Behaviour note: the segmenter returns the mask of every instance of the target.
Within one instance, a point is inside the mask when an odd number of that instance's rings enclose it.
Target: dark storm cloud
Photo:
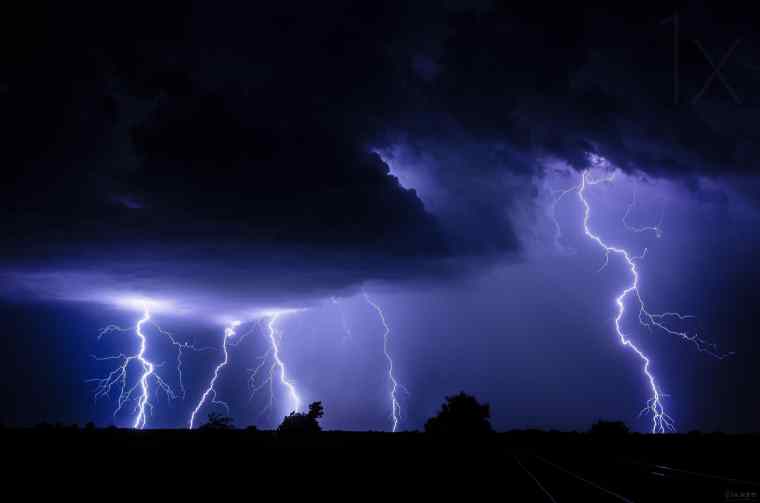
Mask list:
[[[456,259],[513,254],[520,248],[509,210],[516,200],[531,200],[538,159],[549,155],[583,168],[588,151],[602,154],[620,166],[668,177],[726,173],[740,176],[756,169],[755,132],[740,125],[752,116],[737,119],[736,105],[716,80],[698,104],[689,106],[672,103],[672,32],[660,22],[673,12],[639,8],[613,14],[597,9],[537,5],[515,9],[487,2],[472,8],[457,3],[369,6],[352,5],[213,8],[199,3],[173,2],[145,10],[134,7],[121,13],[64,6],[24,15],[33,29],[14,45],[22,47],[3,70],[2,131],[6,143],[3,187],[6,267],[45,262],[69,268],[100,261],[103,270],[119,269],[116,264],[159,264],[152,274],[187,271],[179,263],[248,270],[250,260],[261,264],[255,272],[273,282],[273,257],[307,277],[313,271],[323,285],[341,287],[364,278],[393,278],[451,267]],[[718,48],[743,35],[741,57],[722,70],[744,86],[738,91],[747,98],[758,71],[746,62],[753,44],[740,15],[721,18],[720,27],[705,22],[705,11],[684,10],[680,75],[683,101],[697,93],[712,69],[691,40]],[[430,176],[450,197],[426,208],[415,192],[400,186],[378,154],[399,145],[430,158]]]
[[[746,402],[752,377],[752,304],[758,280],[756,226],[759,195],[756,113],[760,97],[760,55],[751,17],[734,5],[719,9],[679,5],[679,65],[674,67],[674,6],[617,6],[616,11],[540,2],[519,6],[487,1],[401,2],[286,2],[237,5],[169,0],[149,6],[70,5],[8,7],[0,20],[0,136],[2,143],[0,293],[7,300],[27,302],[26,294],[56,300],[43,308],[3,303],[12,365],[3,374],[9,384],[20,374],[38,376],[5,388],[9,411],[39,421],[39,396],[75,396],[82,380],[100,372],[88,358],[97,325],[133,323],[133,312],[89,304],[99,302],[135,309],[148,297],[158,319],[169,328],[207,336],[216,345],[222,331],[205,323],[255,318],[268,308],[311,308],[292,319],[287,353],[295,381],[328,404],[347,403],[336,426],[384,428],[387,424],[356,421],[360,403],[376,402],[380,418],[386,415],[381,324],[357,290],[363,284],[384,308],[393,331],[391,346],[401,382],[411,390],[409,427],[421,427],[445,394],[465,388],[493,404],[498,428],[541,426],[584,428],[597,417],[635,418],[642,393],[637,360],[618,347],[611,328],[613,299],[626,277],[618,261],[594,275],[604,256],[582,234],[580,201],[568,196],[557,210],[564,246],[575,254],[552,255],[552,223],[546,218],[547,188],[567,188],[595,152],[632,174],[640,169],[651,176],[630,219],[644,225],[657,218],[664,199],[663,238],[626,232],[620,221],[640,176],[624,176],[594,189],[594,229],[651,248],[642,268],[642,285],[653,309],[682,309],[705,321],[704,336],[738,355],[721,366],[690,374],[684,355],[704,356],[676,339],[643,336],[680,418],[695,404],[688,426],[750,430],[758,417]],[[740,39],[719,73],[741,99],[738,104],[720,77],[694,102],[714,69],[736,41]],[[354,329],[357,346],[332,344],[344,315]],[[198,361],[201,379],[216,359]],[[242,386],[230,395],[248,403],[248,391]],[[590,397],[582,408],[568,388]],[[84,399],[76,418],[89,418]],[[674,75],[678,75],[679,101],[674,102]],[[58,373],[38,371],[48,361]],[[61,392],[62,375],[73,383]]]
[[[494,7],[486,12],[463,13],[447,17],[448,30],[434,53],[440,69],[435,80],[424,89],[432,109],[445,102],[445,113],[460,127],[485,140],[508,143],[515,151],[531,154],[529,160],[541,155],[555,156],[582,169],[587,163],[586,154],[592,151],[613,160],[618,166],[665,176],[712,174],[754,174],[757,168],[757,130],[754,126],[760,95],[760,74],[750,62],[758,58],[756,36],[741,9],[721,13],[703,8],[635,7],[607,12],[603,9],[536,5],[532,8]],[[673,25],[666,20],[677,12],[679,17],[678,62],[674,60]],[[517,158],[511,164],[512,170],[531,169]],[[673,88],[676,77],[680,93],[676,103]],[[713,70],[725,59],[718,73]],[[741,103],[734,101],[734,90]]]
[[[176,265],[191,263],[206,276],[233,268],[266,285],[286,267],[303,275],[301,290],[329,286],[337,287],[371,277],[394,277],[412,268],[423,270],[427,261],[443,259],[449,254],[442,234],[413,191],[403,188],[388,173],[388,167],[365,144],[367,120],[358,121],[357,104],[380,97],[381,91],[361,89],[372,83],[371,33],[361,47],[349,44],[355,30],[346,19],[333,20],[333,26],[315,27],[307,15],[283,12],[206,12],[199,6],[169,5],[155,11],[126,13],[127,20],[108,19],[107,13],[62,9],[38,20],[39,31],[29,35],[28,51],[7,69],[12,92],[3,97],[7,163],[2,195],[7,202],[3,220],[9,244],[3,251],[12,269],[20,262],[33,269],[43,262],[62,269],[96,268],[110,272],[128,265],[139,270],[152,267],[153,278],[198,273]],[[319,12],[326,22],[334,13]],[[307,44],[310,31],[319,39]]]

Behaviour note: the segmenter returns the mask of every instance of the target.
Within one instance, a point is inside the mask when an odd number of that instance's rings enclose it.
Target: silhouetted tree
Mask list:
[[[619,437],[628,435],[631,432],[624,422],[620,421],[611,421],[599,420],[592,425],[590,432],[592,435],[600,437]]]
[[[87,431],[94,431],[96,428],[95,423],[91,421],[87,423],[86,424],[84,428]]]
[[[308,416],[315,420],[322,418],[324,414],[324,409],[322,403],[319,401],[310,404],[309,409]]]
[[[445,402],[436,416],[429,419],[425,425],[426,433],[467,435],[488,433],[492,431],[490,420],[490,406],[486,404],[480,404],[476,398],[463,392],[456,395],[447,397]]]
[[[208,422],[200,427],[203,430],[228,430],[233,429],[233,420],[231,417],[220,414],[220,413],[213,412],[208,415]]]
[[[309,405],[309,413],[304,413],[292,412],[282,420],[283,421],[278,428],[278,432],[287,433],[315,433],[321,431],[318,419],[322,417],[324,413],[324,409],[321,402],[314,402]]]

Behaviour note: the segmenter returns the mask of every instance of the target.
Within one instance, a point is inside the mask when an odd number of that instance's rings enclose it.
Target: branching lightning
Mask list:
[[[268,388],[268,399],[265,405],[259,413],[261,416],[274,407],[274,383],[278,379],[280,384],[286,391],[291,403],[291,411],[300,412],[302,401],[293,381],[288,376],[287,370],[280,352],[280,346],[282,338],[282,332],[277,329],[276,324],[280,316],[292,311],[271,311],[267,314],[268,320],[265,324],[264,334],[267,340],[268,348],[264,354],[257,357],[258,362],[255,367],[248,369],[249,373],[250,398],[253,399],[263,388]],[[265,368],[265,377],[258,379]]]
[[[649,329],[658,328],[669,335],[673,335],[695,344],[699,351],[704,352],[721,359],[731,354],[722,355],[710,350],[716,346],[708,343],[696,335],[674,329],[666,324],[671,320],[683,321],[693,317],[674,312],[655,314],[649,312],[639,290],[639,274],[637,263],[646,256],[646,248],[640,256],[633,256],[628,250],[607,244],[602,238],[591,230],[589,223],[591,216],[591,207],[586,196],[586,188],[604,182],[611,183],[614,178],[614,172],[599,178],[592,178],[589,171],[582,172],[580,184],[560,193],[560,197],[555,199],[555,203],[570,192],[576,191],[584,210],[583,222],[584,232],[586,236],[604,250],[605,258],[600,271],[608,264],[610,255],[616,255],[623,259],[632,277],[632,282],[614,299],[618,310],[614,320],[616,334],[623,345],[635,353],[643,364],[642,370],[650,389],[651,396],[641,414],[648,412],[652,414],[652,433],[663,433],[675,430],[673,420],[666,412],[662,399],[664,395],[651,369],[652,359],[630,340],[621,326],[625,311],[626,303],[631,297],[639,306],[638,319],[641,325]],[[629,205],[623,218],[623,223],[626,228],[635,232],[653,231],[659,238],[662,232],[661,227],[662,217],[656,226],[648,227],[631,227],[626,220],[635,204],[635,200]]]
[[[236,328],[240,325],[240,321],[235,321],[225,328],[222,346],[224,358],[216,367],[208,386],[202,395],[200,400],[191,414],[188,429],[193,429],[196,416],[210,395],[212,404],[224,407],[229,415],[229,407],[227,403],[217,399],[217,393],[214,387],[221,371],[229,363],[229,340],[236,335]]]
[[[650,369],[651,359],[625,335],[621,326],[621,322],[625,312],[625,301],[631,294],[638,300],[641,311],[646,312],[645,307],[638,290],[639,278],[636,262],[627,250],[608,245],[597,235],[592,232],[589,227],[591,208],[585,196],[586,185],[594,185],[598,183],[612,181],[612,176],[599,179],[589,179],[589,174],[586,170],[581,176],[581,182],[577,192],[584,209],[584,215],[583,222],[585,235],[600,246],[605,251],[605,263],[602,267],[608,263],[609,255],[613,254],[623,257],[632,275],[632,283],[621,292],[615,300],[618,310],[614,320],[616,332],[622,344],[632,350],[640,359],[643,363],[643,372],[649,384],[651,395],[644,410],[652,412],[652,433],[661,433],[674,430],[673,419],[666,413],[662,400],[662,394],[654,375]]]
[[[92,379],[88,382],[96,382],[95,399],[109,395],[114,385],[120,388],[117,407],[113,414],[115,416],[119,413],[125,404],[136,398],[134,428],[143,430],[147,421],[147,413],[153,407],[150,401],[150,383],[152,379],[170,400],[176,398],[176,393],[156,372],[157,365],[150,361],[146,356],[147,346],[147,338],[143,331],[143,326],[151,320],[149,309],[146,305],[143,316],[133,329],[139,341],[139,348],[136,353],[128,355],[122,353],[106,357],[94,357],[98,360],[120,360],[121,364],[102,379]],[[140,378],[134,386],[128,387],[127,381],[129,368],[135,362],[141,370]],[[114,331],[130,331],[111,324],[100,332],[99,338]],[[178,356],[178,369],[181,379],[181,356]],[[184,347],[190,346],[179,345],[180,351]],[[171,337],[172,343],[177,342]]]
[[[173,346],[177,348],[176,369],[178,376],[178,383],[181,395],[183,399],[186,398],[186,389],[184,385],[183,372],[183,349],[189,349],[195,352],[215,351],[215,348],[209,347],[197,347],[187,342],[180,342],[176,340],[173,334],[163,329],[153,321],[153,325],[159,333],[167,338]]]
[[[363,295],[366,301],[377,313],[384,328],[383,341],[383,351],[388,364],[387,373],[390,384],[390,396],[392,424],[392,432],[396,432],[400,420],[401,412],[401,407],[397,397],[398,390],[406,390],[397,380],[393,372],[394,368],[393,362],[388,345],[389,341],[390,329],[383,312],[379,305],[372,301],[365,291]]]
[[[292,407],[291,411],[298,412],[301,410],[301,399],[292,381],[288,378],[285,364],[281,357],[278,337],[279,333],[275,326],[278,319],[282,313],[278,312],[272,314],[267,324],[268,336],[271,347],[271,352],[274,362],[270,369],[270,375],[269,380],[272,381],[273,373],[278,369],[279,380],[282,386],[286,388],[290,398]]]

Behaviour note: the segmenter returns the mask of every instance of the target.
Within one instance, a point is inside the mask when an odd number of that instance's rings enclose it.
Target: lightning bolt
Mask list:
[[[156,323],[152,322],[153,325],[160,334],[166,337],[175,348],[177,348],[176,369],[180,391],[183,399],[186,398],[186,389],[184,385],[183,370],[183,350],[189,349],[195,352],[215,351],[215,348],[211,347],[198,347],[188,342],[181,342],[176,339],[173,334],[163,329]]]
[[[195,418],[201,408],[211,395],[211,404],[223,406],[229,416],[229,407],[227,403],[217,399],[217,394],[214,387],[221,371],[229,363],[229,340],[236,335],[236,328],[240,325],[240,321],[235,321],[229,326],[225,328],[222,346],[224,358],[216,367],[208,386],[204,392],[195,408],[192,412],[189,422],[188,429],[192,430],[194,426]]]
[[[388,365],[387,370],[387,374],[390,385],[390,396],[392,424],[392,432],[396,432],[399,423],[401,412],[401,407],[397,397],[397,391],[402,390],[407,391],[397,380],[394,375],[394,367],[392,358],[388,347],[390,331],[390,328],[384,316],[384,314],[380,306],[371,300],[367,293],[363,291],[363,295],[366,301],[377,313],[384,328],[383,341],[383,351]]]
[[[644,411],[652,411],[652,433],[663,433],[667,431],[674,431],[673,420],[665,411],[659,386],[654,375],[650,370],[651,362],[650,358],[627,337],[621,326],[621,321],[625,313],[625,301],[631,294],[636,298],[642,311],[646,312],[645,307],[638,290],[639,276],[635,260],[627,250],[608,245],[597,235],[590,230],[589,223],[591,212],[591,208],[585,196],[586,185],[594,185],[599,183],[612,181],[612,176],[598,179],[589,179],[589,171],[584,171],[581,176],[581,182],[577,192],[584,209],[583,227],[585,235],[600,246],[605,251],[605,261],[602,268],[608,263],[610,254],[614,254],[623,258],[632,276],[632,283],[619,294],[615,300],[618,310],[614,320],[616,333],[623,345],[633,351],[643,363],[642,370],[648,382],[651,394]]]
[[[270,342],[272,355],[274,362],[271,367],[270,376],[270,381],[272,380],[275,369],[279,369],[279,379],[282,386],[285,387],[290,397],[292,405],[292,411],[297,412],[301,410],[301,399],[298,394],[293,382],[288,379],[285,365],[281,357],[278,338],[278,332],[275,326],[278,319],[283,313],[274,313],[271,316],[267,325],[269,342]]]
[[[699,351],[704,352],[721,359],[731,354],[720,355],[708,349],[708,344],[696,334],[691,335],[687,332],[670,328],[666,323],[670,320],[682,321],[693,317],[673,312],[654,314],[648,310],[639,290],[639,274],[637,262],[646,256],[646,248],[640,256],[633,256],[628,250],[607,244],[600,236],[592,231],[589,224],[591,216],[591,207],[586,197],[586,187],[606,182],[611,183],[614,178],[614,172],[604,177],[592,178],[588,169],[581,174],[580,184],[574,188],[584,209],[583,224],[585,235],[605,251],[605,260],[600,270],[608,264],[610,255],[620,256],[624,261],[632,278],[631,282],[615,299],[617,313],[614,319],[615,331],[622,345],[635,353],[642,363],[642,371],[649,386],[651,395],[641,414],[648,412],[652,414],[652,433],[663,433],[675,430],[673,419],[667,414],[662,400],[663,394],[652,369],[652,359],[632,342],[623,330],[621,324],[626,311],[626,302],[630,299],[634,299],[639,308],[638,317],[640,324],[649,329],[658,328],[669,335],[677,336],[695,344]],[[659,236],[661,232],[660,223],[656,226],[643,228],[630,228],[636,232],[653,231]],[[625,219],[631,211],[633,203],[627,209],[624,220],[626,226]]]
[[[137,396],[135,410],[136,416],[132,426],[136,429],[143,429],[147,421],[147,413],[153,407],[150,401],[150,381],[153,379],[170,400],[176,398],[176,394],[172,389],[156,372],[157,365],[146,358],[147,344],[147,338],[143,331],[143,326],[151,320],[149,309],[145,306],[143,316],[137,323],[134,330],[139,342],[139,348],[136,353],[129,355],[123,353],[106,357],[95,357],[98,361],[111,360],[120,360],[121,364],[102,379],[92,379],[88,382],[96,382],[95,399],[109,395],[113,387],[118,385],[120,390],[117,407],[113,414],[115,416],[119,413],[125,404],[132,400]],[[143,370],[135,386],[127,388],[128,370],[134,362]],[[99,338],[113,331],[128,331],[114,325],[110,325],[101,331]]]

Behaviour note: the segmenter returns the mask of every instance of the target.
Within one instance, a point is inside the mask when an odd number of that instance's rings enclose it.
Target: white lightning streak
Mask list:
[[[268,336],[270,341],[274,363],[272,370],[276,367],[279,369],[279,379],[281,384],[286,388],[291,399],[293,411],[298,412],[301,410],[301,400],[293,383],[288,379],[285,365],[280,355],[280,351],[275,324],[281,313],[276,313],[271,315],[270,319],[267,325],[268,331]]]
[[[214,387],[221,371],[229,362],[228,342],[232,337],[236,335],[235,328],[239,326],[241,322],[237,321],[232,323],[229,327],[225,328],[222,347],[224,356],[223,360],[216,367],[213,376],[207,388],[202,395],[200,400],[191,414],[189,422],[188,429],[193,429],[196,415],[199,411],[210,395],[212,404],[219,405],[225,408],[229,415],[229,407],[226,402],[217,400],[217,393]]]
[[[586,186],[612,180],[611,176],[603,179],[589,180],[587,170],[581,175],[581,182],[577,192],[584,209],[584,215],[583,222],[585,235],[599,245],[605,252],[605,266],[611,253],[621,256],[625,261],[633,277],[633,281],[615,300],[618,310],[617,314],[614,320],[616,332],[622,344],[632,350],[643,361],[643,370],[649,385],[652,394],[644,410],[649,410],[652,414],[652,433],[661,433],[674,430],[672,419],[665,411],[662,401],[662,395],[656,380],[650,369],[651,359],[646,355],[626,336],[621,327],[621,321],[625,312],[625,300],[630,294],[634,294],[642,309],[644,309],[638,290],[639,276],[635,260],[626,250],[608,245],[597,235],[592,232],[589,227],[591,208],[585,197]]]
[[[401,412],[401,407],[397,397],[397,390],[406,390],[396,379],[393,371],[394,369],[393,360],[389,351],[388,345],[390,332],[390,328],[386,321],[381,307],[370,299],[366,292],[362,292],[366,301],[377,313],[384,328],[383,341],[383,351],[388,364],[387,376],[391,385],[390,394],[392,421],[392,432],[396,432],[399,423]]]
[[[156,323],[152,322],[153,325],[160,334],[164,336],[177,348],[176,369],[178,376],[178,382],[181,393],[183,399],[186,398],[186,389],[184,385],[183,372],[183,362],[182,358],[184,349],[190,349],[195,352],[214,351],[216,348],[208,347],[196,347],[188,342],[181,342],[175,339],[172,333],[164,330]]]
[[[169,385],[155,372],[157,365],[146,358],[147,344],[147,338],[143,332],[143,326],[151,319],[149,311],[145,306],[143,316],[138,322],[135,328],[135,333],[139,341],[139,348],[136,354],[129,355],[121,354],[105,357],[96,357],[98,361],[111,360],[121,360],[121,364],[102,379],[92,379],[88,382],[96,382],[95,399],[109,394],[114,385],[119,384],[120,388],[117,407],[113,414],[115,417],[125,404],[132,399],[133,395],[139,390],[135,408],[136,416],[132,426],[137,429],[143,429],[147,421],[147,411],[153,407],[150,401],[150,388],[149,383],[152,378],[165,393],[169,399],[175,399],[176,395]],[[136,384],[130,388],[127,388],[128,369],[131,363],[137,361],[142,369],[142,373]],[[124,329],[111,325],[101,331],[99,338],[112,331],[127,331]]]
[[[142,325],[150,319],[150,313],[146,310],[143,318],[137,323],[136,332],[140,340],[140,349],[137,358],[142,364],[144,371],[140,380],[140,386],[142,390],[142,394],[138,399],[138,414],[133,425],[134,428],[143,429],[146,423],[146,413],[145,408],[149,398],[148,379],[155,371],[155,365],[146,359],[145,355],[147,340],[145,336],[142,332]]]
[[[655,377],[651,370],[651,359],[627,337],[621,326],[625,311],[626,300],[630,297],[634,298],[639,307],[638,319],[640,324],[650,330],[655,326],[669,335],[673,335],[695,344],[698,350],[720,359],[727,357],[733,353],[721,354],[712,351],[708,347],[716,348],[714,344],[707,343],[696,334],[691,335],[686,331],[675,330],[666,325],[666,320],[672,319],[683,321],[694,317],[673,312],[654,314],[648,311],[639,291],[639,274],[636,262],[646,257],[646,248],[640,256],[633,256],[625,249],[609,245],[589,228],[591,208],[585,196],[586,187],[604,182],[613,182],[614,173],[597,179],[590,178],[589,170],[582,174],[580,184],[576,187],[578,195],[584,209],[583,225],[585,235],[600,246],[605,251],[605,260],[602,269],[607,265],[611,253],[623,258],[632,276],[632,283],[616,297],[617,313],[614,320],[616,332],[622,344],[633,351],[643,363],[643,372],[649,385],[651,396],[647,402],[647,406],[642,410],[642,414],[648,411],[652,413],[652,433],[662,433],[674,430],[673,419],[666,413],[662,400],[663,395]],[[627,229],[637,232],[652,231],[659,237],[661,233],[660,223],[656,226],[635,228],[628,225],[625,221],[636,199],[629,207],[624,216],[623,222]]]

